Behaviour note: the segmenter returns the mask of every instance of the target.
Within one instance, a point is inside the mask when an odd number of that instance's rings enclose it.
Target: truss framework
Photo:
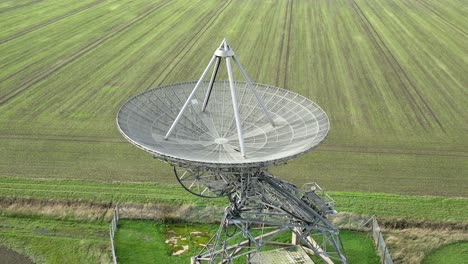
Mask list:
[[[248,262],[263,246],[268,245],[290,246],[291,244],[300,245],[310,253],[316,255],[325,263],[347,263],[342,244],[339,235],[339,231],[326,219],[326,215],[334,211],[331,205],[323,200],[312,190],[308,192],[302,192],[292,184],[273,177],[264,171],[259,170],[239,177],[236,190],[227,195],[231,204],[225,209],[225,214],[218,231],[199,254],[192,259],[192,263],[231,263],[234,259],[245,256]],[[292,243],[277,243],[272,239],[285,232],[292,232]]]
[[[177,179],[183,187],[193,194],[204,197],[216,197],[227,196],[230,202],[217,233],[200,253],[192,259],[192,263],[228,263],[237,258],[245,256],[248,260],[264,246],[273,244],[286,246],[301,245],[308,253],[315,254],[326,263],[347,263],[338,231],[326,218],[326,214],[333,213],[333,200],[322,192],[316,184],[309,185],[307,190],[301,191],[292,184],[275,178],[265,171],[268,166],[281,164],[318,146],[328,134],[329,122],[327,115],[318,105],[298,94],[279,88],[252,83],[227,41],[223,40],[197,82],[179,83],[160,87],[130,98],[119,110],[116,122],[122,135],[134,145],[171,164]],[[215,81],[222,61],[226,64],[229,81]],[[290,232],[292,236],[291,243],[278,243],[273,240],[283,232]],[[245,82],[234,82],[231,62],[237,66]],[[203,81],[213,65],[213,71],[209,82]]]

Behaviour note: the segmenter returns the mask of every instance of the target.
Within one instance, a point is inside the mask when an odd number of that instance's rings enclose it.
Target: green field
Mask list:
[[[424,259],[423,264],[451,263],[462,263],[468,259],[468,240],[463,242],[455,243],[448,245],[436,250]]]
[[[273,170],[274,174],[299,184],[315,181],[330,190],[467,197],[467,157],[466,88],[468,84],[468,70],[466,42],[468,21],[462,0],[374,1],[359,0],[259,1],[143,1],[115,0],[71,1],[0,1],[0,177],[83,179],[111,181],[175,182],[168,166],[153,159],[125,142],[116,130],[115,117],[118,108],[129,96],[162,84],[197,79],[220,40],[227,37],[253,81],[280,86],[305,95],[323,107],[331,119],[331,133],[321,148]]]
[[[14,218],[0,216],[0,244],[8,247],[33,259],[35,263],[111,263],[108,223],[91,222],[61,221],[49,219],[36,219]]]

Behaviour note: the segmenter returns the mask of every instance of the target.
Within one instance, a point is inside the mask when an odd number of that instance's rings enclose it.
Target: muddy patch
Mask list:
[[[210,232],[207,228],[199,226],[191,226],[175,225],[171,225],[166,228],[164,232],[166,240],[165,239],[166,246],[170,254],[174,256],[186,253],[187,252],[192,249],[201,249],[207,242],[210,238]]]

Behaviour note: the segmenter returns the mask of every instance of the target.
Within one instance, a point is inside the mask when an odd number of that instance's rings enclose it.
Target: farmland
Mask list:
[[[187,212],[199,211],[206,215],[226,205],[225,199],[201,199],[190,195],[177,184],[170,166],[131,146],[117,131],[115,117],[119,107],[131,96],[160,85],[197,79],[220,41],[226,37],[253,81],[282,87],[308,97],[322,107],[330,118],[331,129],[328,137],[320,147],[283,165],[270,169],[272,174],[297,184],[315,181],[335,198],[338,211],[377,216],[385,223],[392,221],[401,224],[460,225],[457,230],[466,230],[468,218],[468,118],[467,114],[468,60],[468,18],[465,0],[333,0],[267,0],[263,1],[217,0],[172,1],[166,0],[42,0],[0,0],[0,243],[34,258],[37,262],[106,262],[110,260],[107,234],[109,211],[116,202],[130,206],[167,206],[165,213],[179,206]],[[467,244],[461,243],[443,250],[450,252]],[[179,212],[174,212],[166,219],[177,220]],[[438,252],[425,261],[438,261]],[[51,250],[60,246],[66,247],[61,252]],[[395,244],[404,244],[393,236]],[[400,256],[410,255],[403,250]]]
[[[466,30],[467,18],[463,14],[463,1],[344,1],[252,1],[248,3],[232,1],[145,1],[82,1],[65,5],[65,1],[15,2],[7,1],[0,5],[0,55],[0,175],[27,178],[45,178],[174,182],[169,166],[156,161],[125,142],[117,132],[114,121],[117,108],[131,95],[162,84],[197,78],[220,40],[226,36],[253,80],[286,88],[311,98],[324,108],[331,120],[331,132],[326,142],[317,150],[272,171],[277,175],[299,184],[315,180],[328,189],[339,191],[387,192],[419,195],[468,196],[466,189],[466,104],[467,70]]]

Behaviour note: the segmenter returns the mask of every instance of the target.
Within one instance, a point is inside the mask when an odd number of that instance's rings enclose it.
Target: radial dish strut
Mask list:
[[[239,110],[239,105],[237,100],[232,69],[230,59],[233,58],[249,88],[254,95],[259,105],[273,127],[275,124],[270,113],[261,99],[255,90],[249,78],[236,57],[233,50],[230,47],[225,39],[224,40],[215,52],[212,58],[208,64],[194,88],[166,134],[164,138],[166,140],[168,139],[174,129],[189,105],[198,88],[205,78],[214,61],[216,62],[206,93],[201,110],[203,112],[205,112],[213,87],[219,68],[222,59],[225,59],[226,64],[232,103],[240,148],[241,157],[245,157],[245,150],[243,133],[241,120]]]

